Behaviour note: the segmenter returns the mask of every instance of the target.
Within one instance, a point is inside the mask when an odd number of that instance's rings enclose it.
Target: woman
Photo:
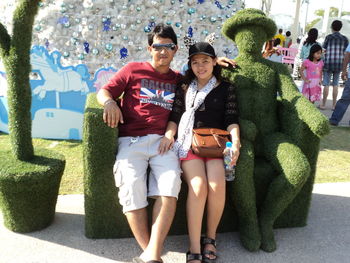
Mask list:
[[[190,247],[187,253],[187,262],[195,263],[200,262],[216,262],[216,231],[223,212],[225,201],[225,172],[222,158],[204,158],[196,155],[190,150],[193,128],[206,127],[224,129],[230,132],[233,146],[233,152],[231,164],[235,164],[238,158],[240,145],[237,106],[234,86],[222,80],[220,74],[221,68],[218,64],[214,49],[209,43],[200,42],[190,46],[189,53],[188,69],[179,86],[166,132],[161,145],[166,144],[169,149],[174,145],[173,150],[180,156],[183,177],[189,187],[187,202],[187,221],[190,243]],[[201,239],[202,222],[205,205],[207,206],[207,217],[206,236]],[[174,144],[174,137],[178,127],[178,138]]]
[[[310,50],[313,45],[316,44],[317,44],[321,45],[316,41],[318,37],[318,30],[315,28],[311,28],[308,33],[308,35],[306,39],[303,43],[303,45],[301,49],[301,52],[300,57],[302,60],[303,61],[309,57]]]

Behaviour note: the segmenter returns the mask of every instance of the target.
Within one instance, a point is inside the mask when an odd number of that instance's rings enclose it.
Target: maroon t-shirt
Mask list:
[[[169,116],[175,96],[176,84],[179,78],[180,74],[171,70],[167,74],[162,74],[156,71],[149,62],[131,62],[118,71],[102,88],[108,90],[115,100],[123,94],[120,103],[121,110],[123,115],[124,124],[119,123],[119,136],[144,136],[148,134],[156,134],[163,135],[165,132]]]

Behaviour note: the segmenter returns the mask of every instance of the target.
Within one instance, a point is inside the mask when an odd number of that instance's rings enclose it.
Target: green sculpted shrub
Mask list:
[[[319,146],[320,137],[328,133],[329,129],[327,119],[305,98],[299,92],[292,79],[286,66],[264,59],[261,54],[263,43],[273,37],[276,32],[276,24],[258,9],[245,9],[238,12],[224,23],[222,31],[225,36],[236,43],[240,52],[236,60],[239,66],[235,69],[225,69],[223,75],[237,86],[237,93],[241,122],[242,145],[241,153],[236,170],[237,178],[231,189],[232,196],[237,208],[241,243],[250,251],[261,249],[270,252],[276,249],[273,231],[273,227],[304,226],[306,222],[311,195]]]
[[[13,32],[11,37],[4,25],[0,23],[0,55],[5,67],[8,89],[7,95],[9,110],[9,129],[12,152],[0,151],[0,205],[5,221],[5,226],[14,231],[21,232],[28,232],[38,230],[45,227],[51,223],[54,217],[58,191],[65,164],[63,156],[47,151],[39,150],[34,153],[31,134],[31,90],[29,76],[31,71],[30,52],[32,37],[32,29],[35,16],[38,11],[40,0],[20,0],[13,16]]]

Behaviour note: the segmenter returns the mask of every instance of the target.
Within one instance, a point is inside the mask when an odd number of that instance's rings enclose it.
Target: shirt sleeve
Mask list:
[[[227,90],[227,99],[225,107],[225,127],[227,127],[232,124],[237,124],[239,123],[238,114],[238,107],[236,95],[235,90],[235,86],[231,84],[230,84]]]
[[[131,68],[129,64],[122,68],[112,76],[112,77],[101,89],[105,89],[110,92],[114,100],[120,97],[125,90],[129,83],[131,74]]]
[[[324,42],[322,47],[325,49],[327,49],[329,40],[329,38],[327,35],[326,38]]]
[[[303,45],[301,49],[300,58],[303,59],[304,59],[305,55],[304,56],[305,50],[305,45]]]
[[[345,45],[343,46],[347,47],[349,45],[349,41],[347,37],[345,37]],[[346,47],[344,51],[345,52],[346,51]]]
[[[178,125],[180,121],[182,115],[185,111],[185,92],[183,88],[178,86],[175,95],[175,97],[171,113],[169,119],[169,121],[173,121],[174,122]]]
[[[310,60],[307,59],[302,62],[302,66],[305,66],[303,67],[308,68],[308,61]]]

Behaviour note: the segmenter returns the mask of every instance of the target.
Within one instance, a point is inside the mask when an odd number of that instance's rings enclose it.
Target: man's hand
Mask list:
[[[218,57],[217,60],[217,62],[220,66],[225,67],[230,67],[230,66],[234,68],[236,67],[237,63],[232,59],[230,59],[226,57]]]
[[[164,135],[160,142],[158,150],[159,154],[163,155],[164,154],[169,150],[171,149],[174,143],[174,138],[175,137],[171,136]]]
[[[342,71],[341,78],[345,81],[347,81],[348,77],[348,72],[346,71]]]
[[[105,102],[104,105],[103,119],[104,121],[109,127],[114,128],[118,126],[119,122],[124,124],[122,112],[121,111],[117,104],[115,100],[110,99]]]

